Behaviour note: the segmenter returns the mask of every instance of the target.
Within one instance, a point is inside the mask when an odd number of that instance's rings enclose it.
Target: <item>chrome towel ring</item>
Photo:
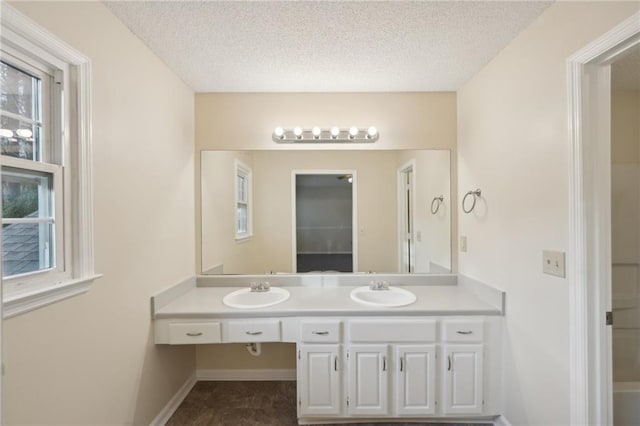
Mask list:
[[[438,211],[440,206],[443,201],[443,197],[442,195],[438,197],[434,197],[431,204],[431,213],[435,215]]]
[[[462,203],[462,209],[464,213],[470,213],[474,209],[476,204],[477,198],[481,196],[481,190],[479,189],[474,190],[476,191],[468,191],[463,198]],[[465,208],[466,203],[466,199],[470,196],[474,196],[473,197],[472,203],[469,209]]]

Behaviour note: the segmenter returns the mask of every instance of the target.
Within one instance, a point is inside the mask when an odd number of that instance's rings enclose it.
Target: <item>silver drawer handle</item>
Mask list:
[[[261,331],[257,331],[253,332],[249,331],[246,331],[246,334],[249,335],[253,336],[258,335],[260,335],[264,333]]]
[[[330,333],[327,331],[312,331],[312,334],[319,335],[327,335]]]
[[[471,331],[457,331],[458,334],[465,335],[469,335],[474,333]]]
[[[196,337],[201,336],[204,334],[201,332],[187,332],[186,335],[192,337]]]

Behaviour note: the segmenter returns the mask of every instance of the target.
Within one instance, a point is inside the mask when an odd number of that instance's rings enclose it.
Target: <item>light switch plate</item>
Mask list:
[[[566,276],[565,269],[565,253],[557,251],[543,250],[543,272],[546,274],[552,275],[564,278]]]
[[[467,237],[465,236],[461,236],[460,239],[460,251],[463,252],[467,252]]]

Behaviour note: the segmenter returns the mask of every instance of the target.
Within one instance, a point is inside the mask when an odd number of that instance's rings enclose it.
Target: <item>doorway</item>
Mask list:
[[[412,273],[415,269],[415,253],[414,230],[415,180],[415,160],[411,160],[403,165],[398,169],[398,225],[399,247],[399,273]]]
[[[596,424],[609,425],[613,423],[612,329],[610,320],[612,311],[612,235],[611,92],[611,66],[631,53],[640,43],[640,12],[636,14],[585,47],[568,59],[569,123],[571,177],[570,182],[570,246],[569,254],[570,276],[570,383],[571,403],[570,412],[572,424]]]
[[[293,271],[298,273],[307,272],[357,272],[356,229],[356,170],[346,171],[294,171],[292,180],[293,206]]]

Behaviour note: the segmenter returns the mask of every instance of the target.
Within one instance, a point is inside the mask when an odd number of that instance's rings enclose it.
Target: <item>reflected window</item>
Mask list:
[[[236,240],[244,240],[252,237],[252,171],[248,166],[237,160],[235,164],[236,180],[235,194],[236,204]]]

